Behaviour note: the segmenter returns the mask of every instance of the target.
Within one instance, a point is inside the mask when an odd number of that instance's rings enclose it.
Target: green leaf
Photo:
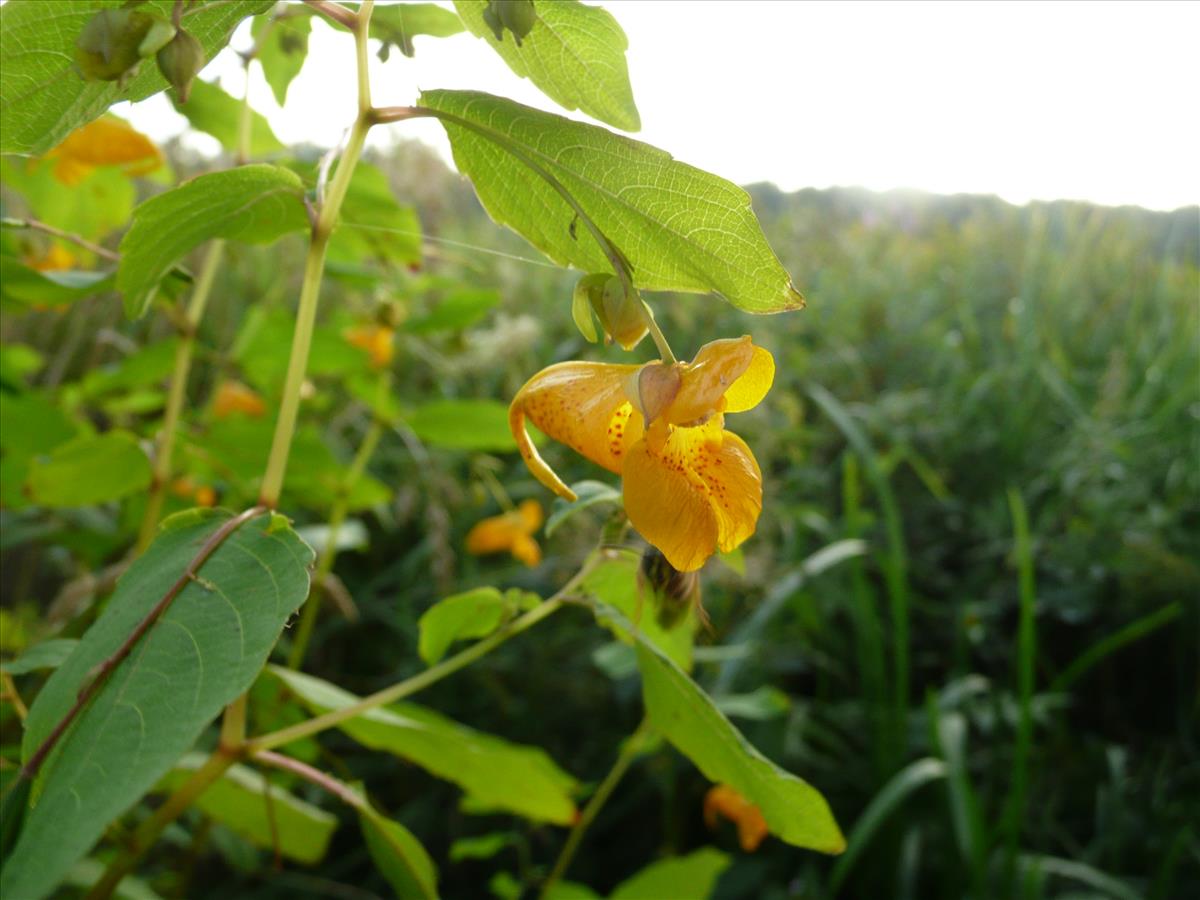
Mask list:
[[[474,730],[414,704],[405,703],[374,710],[341,723],[337,726],[367,748],[387,751],[415,763],[436,776],[455,783],[487,807],[509,811],[533,820],[563,825],[571,824],[577,811],[570,795],[577,785],[542,749],[513,743]],[[347,707],[361,699],[329,683],[298,672],[272,667],[269,671],[286,684],[314,714]]]
[[[711,895],[718,879],[732,861],[728,855],[710,847],[704,847],[686,856],[671,858],[653,863],[619,885],[610,896],[609,900],[659,900],[668,896],[680,900],[704,900]]]
[[[449,851],[449,859],[453,862],[457,862],[467,859],[490,859],[514,842],[514,837],[513,833],[496,832],[475,837],[458,839],[451,844]]]
[[[503,593],[493,587],[485,587],[447,597],[437,602],[423,613],[419,621],[419,655],[426,664],[432,665],[442,658],[452,643],[458,640],[484,637],[490,634],[522,608],[529,608],[539,602],[537,596],[513,590]]]
[[[176,94],[172,91],[171,98],[176,110],[187,119],[192,128],[210,135],[218,140],[226,151],[235,154],[238,150],[238,132],[243,103],[228,94],[216,84],[197,79],[192,84],[189,97],[186,103],[180,103]],[[285,149],[273,132],[266,118],[251,108],[250,117],[248,150],[251,156],[259,157],[281,152]]]
[[[0,255],[0,297],[26,305],[58,306],[67,304],[111,290],[115,281],[113,272],[64,270],[40,272],[12,257]]]
[[[383,42],[386,47],[395,44],[405,56],[411,57],[415,54],[411,39],[421,34],[436,37],[447,37],[464,31],[464,25],[457,15],[432,3],[402,3],[400,4],[377,5],[373,11],[370,26],[370,36]]]
[[[301,70],[308,54],[308,42],[311,29],[311,17],[303,6],[292,5],[287,8],[288,15],[284,18],[272,17],[261,17],[254,20],[251,33],[258,46],[258,61],[279,105],[285,107],[288,87]]]
[[[243,765],[234,765],[193,802],[200,810],[255,845],[267,848],[277,847],[282,855],[299,862],[313,864],[323,859],[338,822],[337,817],[296,797],[276,785],[272,785],[259,773]],[[168,793],[181,787],[207,759],[203,754],[191,753],[186,755],[157,784],[154,791]]]
[[[824,798],[810,785],[767,760],[721,713],[712,700],[674,663],[626,622],[625,629],[636,637],[639,668],[642,672],[644,701],[650,722],[675,748],[690,759],[711,782],[728,785],[760,808],[772,834],[790,844],[836,855],[845,849],[845,840]]]
[[[93,858],[85,858],[76,863],[64,877],[64,884],[84,890],[90,888],[103,877],[106,867],[102,862]],[[113,896],[121,900],[162,900],[161,896],[157,893],[142,879],[130,875],[124,877],[114,889]]]
[[[26,344],[16,343],[6,343],[3,352],[0,356],[0,386],[14,392],[22,392],[27,389],[30,376],[35,375],[45,365],[45,357],[41,352]]]
[[[30,648],[15,660],[0,663],[0,671],[10,675],[20,675],[35,671],[58,668],[68,657],[78,644],[78,640],[61,638],[47,640]]]
[[[437,872],[433,862],[417,838],[403,825],[382,815],[363,796],[363,805],[358,809],[360,824],[368,851],[380,872],[386,879],[399,899],[426,898],[437,900]]]
[[[650,590],[643,591],[638,580],[638,557],[631,553],[625,553],[605,560],[594,567],[581,584],[581,590],[620,612],[620,617],[605,616],[603,608],[598,618],[622,643],[635,644],[625,624],[632,621],[640,640],[644,640],[662,651],[678,666],[685,671],[691,670],[693,642],[696,627],[695,614],[689,613],[670,629],[664,629],[657,621],[655,602]]]
[[[728,694],[713,697],[713,701],[722,714],[728,717],[741,718],[753,721],[763,721],[773,719],[787,712],[791,706],[791,701],[787,694],[777,688],[767,685],[763,685],[748,694]]]
[[[569,502],[561,498],[557,498],[553,501],[552,511],[545,524],[544,534],[548,539],[562,523],[576,515],[583,510],[595,505],[603,503],[619,504],[623,495],[609,484],[592,480],[584,480],[570,486],[578,498],[574,502]]]
[[[464,399],[433,401],[417,407],[406,418],[407,425],[425,442],[444,448],[477,451],[507,451],[515,449],[515,443],[509,426],[507,405],[491,400]]]
[[[585,885],[574,882],[560,880],[554,883],[547,892],[542,895],[542,900],[600,900],[600,895]]]
[[[40,391],[30,391],[19,394],[0,392],[0,447],[9,452],[22,453],[36,453],[49,451],[75,437],[77,428],[48,393]]]
[[[116,82],[87,82],[74,70],[75,39],[96,10],[119,5],[111,0],[79,0],[51,3],[40,0],[10,0],[0,8],[0,42],[5,77],[0,80],[0,153],[41,154],[58,144],[68,133],[101,115],[110,105],[123,100],[137,102],[168,87],[153,60],[143,61],[138,74],[123,90]],[[246,17],[269,10],[274,0],[233,0],[229,2],[197,4],[185,12],[183,25],[202,45],[209,60],[227,43],[234,27]],[[154,0],[145,6],[169,20],[174,0]]]
[[[33,218],[71,233],[93,240],[100,240],[113,231],[126,225],[136,200],[137,191],[132,179],[118,167],[97,167],[81,181],[68,187],[54,175],[57,160],[30,160],[11,157],[0,162],[0,175],[6,187],[18,193]],[[69,253],[83,261],[92,255],[73,245],[66,245]]]
[[[99,690],[46,761],[35,787],[36,803],[28,813],[18,843],[0,875],[0,896],[36,899],[48,893],[99,838],[107,824],[130,807],[176,763],[223,708],[247,690],[264,664],[284,624],[308,595],[311,552],[290,530],[268,530],[273,517],[264,514],[242,525],[221,544]],[[95,668],[119,647],[182,574],[202,544],[230,518],[228,512],[193,510],[169,518],[150,548],[126,571],[106,608],[68,660],[50,677],[30,709],[22,749],[26,761],[66,713]]]
[[[329,260],[336,262],[356,262],[366,258],[375,258],[385,262],[415,265],[421,262],[422,238],[420,221],[414,208],[398,203],[383,172],[375,166],[359,162],[351,178],[338,221],[329,246]]]
[[[159,384],[173,372],[179,340],[175,337],[150,343],[114,364],[89,371],[81,383],[82,392],[88,399],[95,399],[112,393]]]
[[[554,176],[632,265],[634,282],[640,288],[704,293],[715,290],[744,312],[771,313],[802,307],[805,302],[767,243],[745,191],[728,181],[677,161],[664,151],[610,132],[483,93],[466,91],[429,91],[422,94],[422,105],[460,118],[470,126],[443,120],[458,168],[471,179],[485,208],[495,221],[513,228],[556,263],[591,273],[612,272],[612,266],[591,233],[575,220],[575,212],[545,179],[516,157],[514,149]]]
[[[116,285],[125,295],[126,315],[139,318],[147,309],[156,285],[178,260],[207,240],[220,237],[255,243],[268,243],[287,233],[310,227],[302,200],[302,183],[296,174],[278,166],[259,164],[206,174],[145,201],[134,210],[132,226],[121,241],[121,258]]]
[[[58,447],[48,457],[35,459],[30,467],[27,484],[31,499],[38,504],[53,507],[77,507],[109,502],[148,488],[152,478],[151,464],[134,435],[123,431],[111,431],[96,437],[81,437]]]
[[[634,100],[625,57],[628,44],[626,36],[614,17],[602,8],[570,0],[541,1],[536,3],[537,21],[519,46],[508,32],[500,42],[483,19],[488,0],[455,0],[455,7],[470,32],[488,43],[518,76],[528,78],[551,99],[567,110],[578,110],[625,131],[638,131],[642,125]]]
[[[452,294],[444,298],[428,311],[405,322],[403,329],[410,333],[423,335],[447,331],[459,332],[473,325],[484,317],[500,300],[499,292],[492,290],[464,290]]]

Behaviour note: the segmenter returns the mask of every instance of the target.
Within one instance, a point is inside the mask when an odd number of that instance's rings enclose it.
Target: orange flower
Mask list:
[[[705,344],[691,363],[652,363],[641,366],[570,361],[551,366],[531,378],[516,395],[510,408],[510,426],[529,469],[544,485],[570,501],[576,497],[540,457],[525,428],[526,417],[549,436],[569,446],[597,464],[622,475],[626,511],[633,526],[681,572],[698,570],[716,550],[731,551],[753,534],[762,505],[762,475],[753,454],[740,437],[724,429],[724,415],[756,407],[769,390],[774,376],[774,359],[746,336]]]
[[[540,527],[543,521],[543,509],[538,501],[530,499],[522,502],[516,510],[482,520],[471,529],[466,538],[466,548],[473,556],[505,551],[511,552],[514,558],[531,567],[536,566],[541,560],[540,547],[532,536]]]
[[[377,325],[361,326],[348,330],[345,334],[346,340],[352,345],[366,351],[374,368],[386,368],[391,362],[394,354],[393,329],[388,326]]]
[[[26,259],[26,263],[32,268],[42,272],[67,270],[73,268],[77,262],[76,257],[59,243],[53,243],[41,257],[31,257]]]
[[[63,184],[69,186],[77,185],[89,176],[96,167],[120,165],[129,176],[143,175],[159,167],[163,161],[162,154],[149,138],[134,129],[126,122],[113,116],[104,116],[74,131],[61,143],[47,154],[47,159],[55,159],[54,177]]]
[[[189,477],[184,476],[176,479],[171,485],[171,491],[177,496],[186,499],[194,498],[198,506],[211,507],[215,505],[216,499],[216,492],[211,486],[196,487]]]
[[[729,785],[714,785],[706,794],[704,802],[704,818],[709,829],[716,829],[719,817],[723,817],[736,823],[740,845],[745,852],[754,852],[770,831],[759,808],[747,800]]]
[[[250,388],[240,382],[232,380],[224,380],[218,386],[213,403],[213,414],[218,418],[227,418],[236,413],[247,415],[253,417],[261,417],[265,412],[265,404],[261,397]]]

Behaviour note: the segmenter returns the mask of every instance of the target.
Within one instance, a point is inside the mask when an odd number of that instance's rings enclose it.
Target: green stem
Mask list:
[[[135,554],[140,555],[149,545],[155,534],[170,480],[174,442],[186,394],[186,388],[196,341],[196,332],[203,315],[223,255],[224,240],[213,240],[210,245],[187,307],[181,336],[176,352],[163,422],[156,451],[151,491],[143,517]]]
[[[400,700],[435,683],[481,658],[509,639],[527,630],[562,607],[566,598],[592,567],[586,564],[557,594],[468,648],[416,675],[374,693],[349,706],[334,710],[300,723],[250,740],[246,746],[251,754],[281,746],[323,731],[377,708]]]
[[[624,743],[612,767],[589,800],[570,833],[559,855],[551,872],[543,884],[539,896],[545,900],[551,889],[566,873],[588,829],[641,751],[649,732],[648,719],[643,719],[636,730]]]
[[[287,661],[288,668],[295,670],[300,668],[303,663],[323,598],[325,579],[330,575],[338,553],[337,544],[339,533],[348,512],[348,497],[361,477],[383,434],[384,425],[376,416],[366,433],[347,472],[330,515],[327,538],[318,558],[310,595],[302,610],[295,637]],[[381,381],[381,386],[390,383],[390,378],[385,376]]]
[[[360,9],[354,26],[359,98],[359,110],[350,137],[313,228],[306,260],[293,340],[274,437],[261,488],[261,503],[271,509],[278,505],[298,413],[301,388],[305,376],[314,328],[327,246],[368,132],[372,124],[367,56],[368,44],[367,35],[373,0],[365,0]]]

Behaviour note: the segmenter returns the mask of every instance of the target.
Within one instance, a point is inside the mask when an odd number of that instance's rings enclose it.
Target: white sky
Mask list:
[[[836,3],[783,0],[610,0],[605,4],[629,36],[628,62],[644,129],[635,136],[735,182],[773,181],[783,189],[857,185],[874,189],[913,188],[942,193],[993,193],[1013,202],[1065,198],[1170,209],[1200,201],[1200,2],[1105,2]],[[466,34],[446,39],[417,37],[415,60],[394,52],[386,65],[372,58],[372,86],[376,105],[412,104],[420,88],[477,88],[553,111],[557,107],[528,82],[515,76],[483,41]],[[310,58],[280,111],[256,66],[250,97],[285,142],[335,143],[354,114],[353,40],[317,22],[310,43]],[[159,140],[183,131],[186,124],[162,95],[117,111]],[[386,144],[390,132],[421,138],[449,153],[438,123],[417,121],[377,128],[371,141]],[[204,71],[240,97],[243,82],[240,63],[227,50]],[[250,42],[244,27],[232,42],[242,48]]]

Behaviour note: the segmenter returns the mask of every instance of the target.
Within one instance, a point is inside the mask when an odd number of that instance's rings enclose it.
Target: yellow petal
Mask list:
[[[725,339],[711,342],[702,347],[691,364],[682,366],[682,383],[677,396],[666,413],[668,421],[677,425],[700,424],[719,409],[722,398],[734,383],[750,367],[755,351],[748,335],[737,339]]]
[[[474,555],[480,555],[508,550],[512,549],[516,540],[524,535],[520,517],[512,514],[503,514],[482,520],[472,527],[466,537],[465,545],[468,552]]]
[[[544,518],[543,508],[537,500],[527,499],[519,505],[518,510],[524,527],[529,535],[535,532],[542,526]]]
[[[735,413],[751,409],[759,404],[771,388],[775,372],[775,363],[769,351],[760,347],[754,347],[751,362],[745,372],[736,379],[725,394],[726,412]]]
[[[54,174],[59,181],[69,186],[79,183],[97,166],[120,165],[129,175],[140,175],[152,171],[162,164],[162,155],[150,139],[122,120],[113,116],[105,116],[77,129],[46,155],[57,159]]]
[[[626,512],[632,524],[647,541],[660,550],[673,567],[682,572],[698,570],[716,548],[719,530],[717,518],[705,492],[678,462],[654,453],[645,441],[640,441],[628,449],[623,468],[623,491]]]
[[[530,536],[522,534],[514,540],[511,548],[512,556],[528,567],[536,567],[541,559],[541,553],[539,545]]]
[[[237,381],[225,380],[218,386],[213,403],[213,413],[216,418],[226,418],[235,413],[245,414],[254,417],[260,417],[265,413],[266,407],[261,397],[249,387]]]
[[[348,343],[367,352],[374,368],[384,368],[391,364],[394,351],[393,329],[379,325],[370,325],[353,328],[345,332],[345,337]]]
[[[590,460],[614,472],[621,471],[621,460],[630,445],[641,437],[642,421],[626,398],[621,382],[639,368],[635,366],[572,361],[554,365],[533,376],[516,395],[510,407],[510,426],[521,453],[531,471],[544,485],[570,501],[576,497],[539,455],[525,428],[526,417],[552,439],[567,445]]]
[[[750,449],[738,435],[725,431],[719,447],[706,444],[700,455],[702,462],[701,477],[710,488],[710,497],[719,524],[718,546],[722,552],[729,552],[753,535],[762,507],[762,478],[760,469]]]

